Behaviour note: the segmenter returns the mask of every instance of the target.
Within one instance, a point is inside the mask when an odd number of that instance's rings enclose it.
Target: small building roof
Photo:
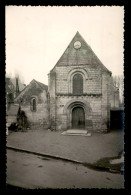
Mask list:
[[[8,117],[9,115],[14,116],[16,116],[18,112],[19,106],[20,105],[17,105],[13,104],[13,106],[12,104],[7,112]]]
[[[34,79],[35,82],[39,84],[37,85],[40,85],[42,89],[47,90],[48,88],[48,86],[42,83],[37,81]]]
[[[34,79],[21,91],[15,99],[16,103],[17,101],[17,100],[23,96],[28,90],[32,85],[34,83],[35,83],[41,88],[39,89],[46,90],[47,92],[48,86],[42,83],[37,81]]]

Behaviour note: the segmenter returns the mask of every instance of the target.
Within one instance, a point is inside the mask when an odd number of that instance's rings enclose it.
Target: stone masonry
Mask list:
[[[28,86],[15,98],[15,103],[19,104],[20,105],[22,110],[25,112],[28,119],[32,127],[37,128],[41,127],[48,128],[49,126],[49,116],[48,99],[48,87],[45,85],[35,80],[32,80]],[[33,98],[36,102],[35,109],[33,110],[32,106],[32,102]]]
[[[101,62],[96,55],[78,32],[77,32],[63,54],[48,75],[48,87],[45,85],[33,79],[30,84],[16,97],[15,102],[20,104],[22,109],[26,113],[28,118],[31,123],[39,124],[42,123],[43,127],[61,131],[69,129],[85,129],[89,131],[106,131],[109,129],[110,121],[110,111],[112,107],[119,108],[119,92],[117,88],[113,86],[112,74]]]
[[[92,50],[87,44],[78,32],[77,32],[75,36],[55,66],[50,72],[48,76],[49,76],[49,94],[50,98],[49,102],[50,112],[49,114],[50,118],[50,124],[52,129],[61,130],[71,129],[73,124],[73,109],[83,109],[84,115],[84,119],[82,120],[84,124],[83,128],[92,131],[107,131],[109,127],[110,115],[110,110],[112,105],[113,97],[114,93],[116,93],[116,100],[117,98],[116,105],[119,101],[119,94],[118,90],[112,87],[112,74],[100,61]],[[82,94],[74,94],[73,91],[74,87],[73,80],[76,73],[82,76],[82,85],[83,90]],[[74,45],[78,43],[78,48]]]

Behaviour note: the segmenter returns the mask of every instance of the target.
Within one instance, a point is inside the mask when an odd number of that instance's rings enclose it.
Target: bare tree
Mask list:
[[[11,73],[7,73],[6,71],[6,78],[10,78],[11,81],[14,87],[14,91],[15,89],[14,93],[14,97],[16,97],[20,92],[21,91],[25,88],[26,85],[24,83],[24,78],[21,73],[19,73],[18,71],[14,73],[16,74],[12,75]]]
[[[19,79],[17,80],[21,83],[24,83],[24,81],[25,83],[24,78],[21,73],[17,71],[16,73],[15,71],[15,79]]]
[[[114,76],[113,78],[113,82],[115,87],[118,87],[120,96],[120,101],[122,105],[124,102],[124,76],[122,75],[117,75],[119,76]]]
[[[10,72],[6,72],[6,78],[12,78],[12,73]]]
[[[6,72],[6,78],[15,79],[17,78],[19,82],[24,84],[25,80],[24,82],[24,78],[20,72],[16,71],[13,75],[11,72]]]

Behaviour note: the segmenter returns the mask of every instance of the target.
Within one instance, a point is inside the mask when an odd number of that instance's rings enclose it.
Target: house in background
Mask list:
[[[15,105],[14,102],[15,97],[20,93],[21,89],[22,91],[25,87],[25,85],[21,83],[19,79],[17,78],[11,78],[7,77],[5,80],[6,87],[5,85],[6,91],[6,133],[8,136],[8,127],[12,124],[17,122],[17,115],[19,107],[18,103],[17,105]]]
[[[15,103],[19,104],[21,108],[25,113],[27,117],[29,122],[30,122],[31,128],[37,129],[38,128],[48,128],[49,126],[49,117],[48,98],[48,87],[42,83],[37,81],[34,78],[19,94],[15,99]]]
[[[15,87],[12,82],[10,78],[6,78],[6,96],[7,110],[9,109],[10,105],[14,103],[14,97],[15,91]]]
[[[11,78],[7,77],[5,81],[6,83],[6,96],[7,110],[10,108],[10,105],[14,104],[14,98],[24,89],[26,85],[21,83],[21,81],[17,78]]]

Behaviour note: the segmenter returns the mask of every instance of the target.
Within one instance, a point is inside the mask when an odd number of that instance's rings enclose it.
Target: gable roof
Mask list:
[[[62,66],[79,65],[96,65],[100,67],[104,70],[111,73],[102,63],[96,55],[91,48],[86,42],[81,35],[80,35],[78,31],[70,43],[61,57],[58,62],[57,62],[55,66]],[[81,43],[81,47],[79,49],[75,49],[74,47],[74,43],[77,41],[79,41]]]
[[[16,102],[17,100],[18,99],[25,94],[25,93],[33,83],[36,83],[42,90],[46,90],[47,92],[48,86],[42,83],[37,81],[34,79],[21,91],[15,99]]]
[[[48,88],[48,86],[42,83],[37,81],[34,79],[35,82],[39,84],[37,85],[40,85],[41,88],[45,90],[49,89]]]

